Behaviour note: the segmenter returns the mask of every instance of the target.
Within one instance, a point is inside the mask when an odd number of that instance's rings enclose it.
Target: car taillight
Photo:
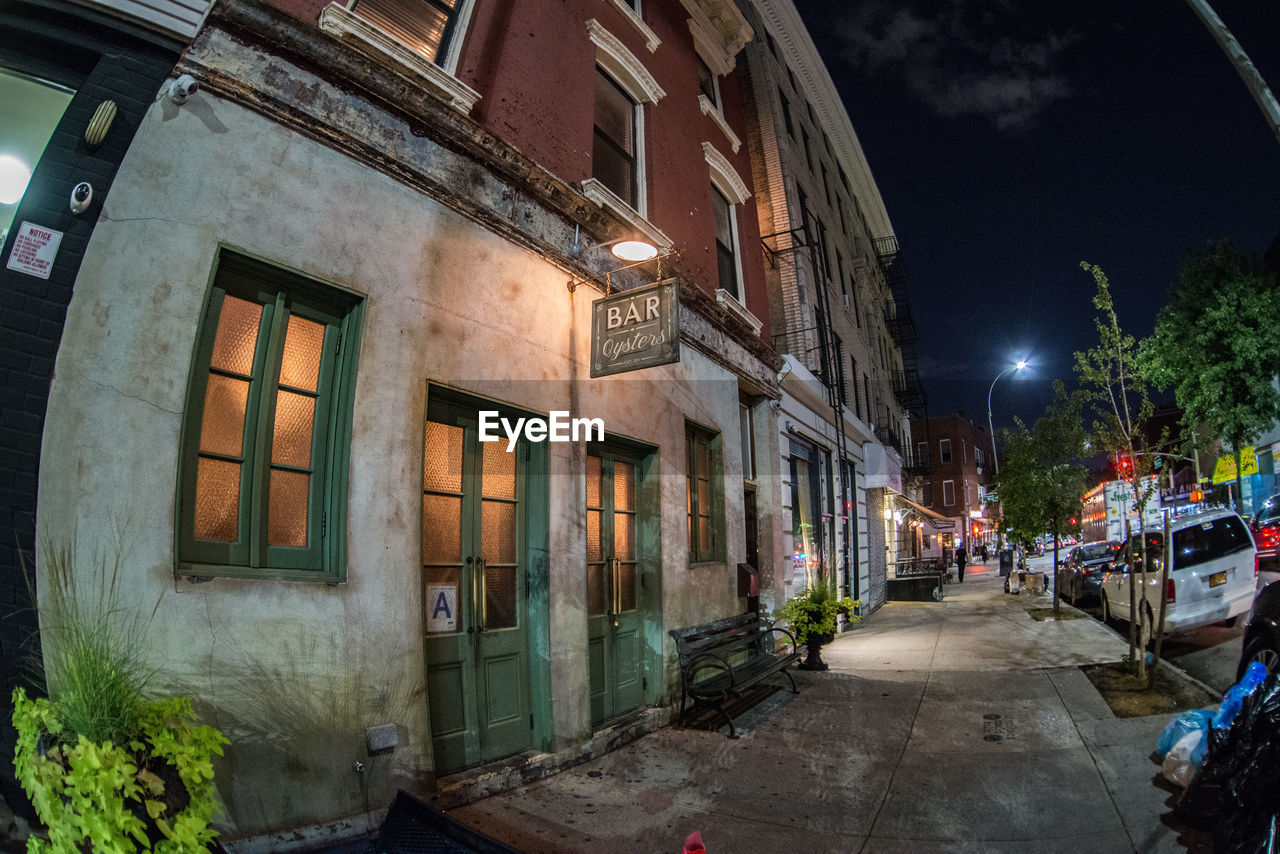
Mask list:
[[[1175,583],[1174,579],[1167,579],[1166,585],[1165,600],[1168,603],[1174,603],[1176,599]]]
[[[1256,539],[1259,548],[1274,548],[1280,545],[1280,526],[1272,525],[1258,527]]]

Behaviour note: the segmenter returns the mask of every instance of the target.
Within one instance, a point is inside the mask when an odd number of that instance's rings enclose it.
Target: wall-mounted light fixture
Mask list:
[[[605,273],[605,295],[611,294],[611,278],[612,274],[636,267],[656,259],[658,263],[657,281],[663,278],[661,266],[663,259],[675,254],[674,250],[667,249],[661,250],[653,243],[641,237],[631,236],[585,246],[581,244],[579,227],[575,226],[574,240],[569,249],[570,257],[576,259],[591,250],[608,247],[616,258],[629,263]],[[593,277],[575,278],[569,280],[568,287],[571,293],[580,285],[589,281],[596,281]]]

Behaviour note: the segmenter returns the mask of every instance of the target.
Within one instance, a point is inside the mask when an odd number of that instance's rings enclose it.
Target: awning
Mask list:
[[[896,501],[907,506],[914,514],[937,530],[955,530],[955,521],[921,505],[915,503],[899,495],[894,496]]]

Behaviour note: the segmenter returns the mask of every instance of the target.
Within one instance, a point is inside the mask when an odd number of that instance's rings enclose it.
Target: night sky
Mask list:
[[[919,332],[919,361],[931,416],[961,411],[985,427],[990,382],[1018,355],[1027,355],[1035,369],[1025,378],[1002,377],[991,399],[997,431],[1018,415],[1029,424],[1043,413],[1054,377],[1075,385],[1072,352],[1096,345],[1093,279],[1078,263],[1098,263],[1109,275],[1122,329],[1140,338],[1149,334],[1186,253],[1219,236],[1260,255],[1280,233],[1280,143],[1225,53],[1183,0],[1079,0],[1071,3],[910,0],[795,0],[840,92],[903,249],[910,299]],[[1276,0],[1216,0],[1214,6],[1274,92],[1280,94],[1280,2]]]

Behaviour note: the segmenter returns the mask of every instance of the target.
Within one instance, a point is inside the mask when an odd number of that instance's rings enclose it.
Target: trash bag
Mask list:
[[[1243,701],[1267,676],[1267,667],[1260,662],[1252,662],[1241,680],[1235,685],[1230,688],[1224,696],[1219,709],[1212,722],[1212,726],[1215,730],[1228,728],[1239,711]]]
[[[1272,737],[1280,730],[1280,674],[1272,674],[1243,699],[1228,729],[1210,731],[1208,755],[1203,768],[1193,778],[1176,808],[1178,816],[1191,825],[1214,831],[1215,852],[1234,854],[1273,854],[1277,850],[1274,830],[1280,807],[1280,739]]]
[[[1210,723],[1216,713],[1211,709],[1193,709],[1178,714],[1166,726],[1159,737],[1156,752],[1163,759],[1173,747],[1182,737],[1191,732],[1199,732],[1207,735]],[[1192,757],[1196,767],[1201,767],[1207,747],[1207,739],[1201,741],[1197,754]]]
[[[1183,735],[1167,753],[1162,764],[1162,774],[1168,780],[1185,789],[1191,783],[1200,765],[1192,759],[1197,751],[1202,755],[1207,735],[1206,730],[1192,730]]]

